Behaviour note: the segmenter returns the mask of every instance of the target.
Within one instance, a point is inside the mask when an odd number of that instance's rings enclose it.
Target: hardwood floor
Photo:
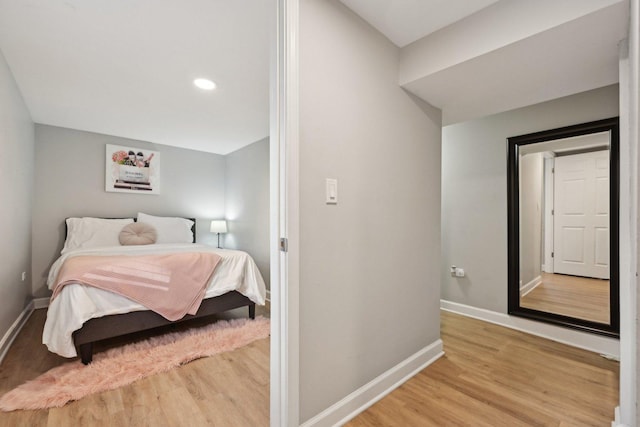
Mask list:
[[[347,426],[492,426],[560,426],[564,427],[609,426],[614,416],[614,408],[618,403],[619,365],[598,355],[513,330],[442,311],[442,335],[445,351],[444,356],[350,422]]]
[[[116,390],[92,395],[58,408],[48,410],[0,412],[0,426],[49,426],[172,426],[269,426],[269,340],[265,338],[235,351],[197,360],[166,373],[152,376]],[[10,349],[0,368],[0,395],[18,385],[68,360],[51,353],[41,343],[42,330],[46,316],[46,310],[36,310]],[[123,339],[114,339],[101,344],[96,344],[96,352],[122,343]],[[232,311],[224,317],[246,317],[246,309]],[[166,329],[174,330],[196,325],[203,322],[194,321],[191,325],[175,326]],[[257,314],[269,314],[257,307]]]
[[[442,334],[446,355],[350,422],[348,426],[563,426],[608,426],[613,418],[613,411],[618,402],[618,364],[595,354],[498,326],[449,313],[442,312]],[[269,422],[269,340],[261,340],[235,352],[199,360],[164,374],[153,376],[117,390],[90,396],[57,409],[0,413],[0,426],[267,426]],[[0,394],[66,360],[50,353],[39,343],[45,312],[39,309],[31,317],[0,367]],[[103,348],[120,344],[114,341],[106,344]]]
[[[610,323],[610,307],[609,280],[604,280],[558,274],[542,273],[542,283],[521,298],[521,306],[546,312],[565,315],[576,318],[608,324]]]

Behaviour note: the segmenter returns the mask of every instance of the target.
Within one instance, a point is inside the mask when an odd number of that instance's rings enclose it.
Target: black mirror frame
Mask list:
[[[607,119],[513,137],[507,138],[508,152],[507,174],[508,186],[508,314],[611,337],[619,337],[620,328],[619,303],[619,158],[619,117]],[[602,132],[610,132],[610,297],[610,324],[605,324],[527,308],[520,306],[519,271],[519,187],[518,180],[519,172],[518,155],[520,146],[552,140]]]

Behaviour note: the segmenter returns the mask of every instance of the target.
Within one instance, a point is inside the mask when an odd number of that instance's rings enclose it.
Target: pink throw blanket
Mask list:
[[[119,294],[139,303],[172,321],[177,320],[188,314],[195,314],[199,308],[215,269],[221,259],[217,254],[191,252],[170,254],[135,256],[78,256],[66,260],[61,268],[57,278],[52,297],[53,300],[66,284],[79,283],[95,287]]]

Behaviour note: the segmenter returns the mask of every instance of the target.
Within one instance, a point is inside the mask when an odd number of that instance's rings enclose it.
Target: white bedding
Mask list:
[[[222,257],[207,288],[205,298],[210,298],[235,290],[259,305],[264,305],[266,293],[265,284],[254,261],[247,253],[240,251],[214,248],[206,245],[189,243],[191,244],[159,244],[139,246],[118,246],[76,250],[65,253],[54,263],[49,273],[47,285],[52,289],[62,263],[69,257],[88,255],[137,255],[158,254],[172,252],[212,252]],[[109,315],[146,310],[145,307],[125,297],[103,290],[80,284],[68,284],[50,304],[43,334],[43,342],[49,350],[64,357],[75,357],[77,354],[72,337],[73,332],[81,328],[84,323],[90,319]]]

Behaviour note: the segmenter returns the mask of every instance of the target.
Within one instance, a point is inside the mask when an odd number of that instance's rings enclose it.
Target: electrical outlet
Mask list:
[[[21,276],[21,280],[24,281],[25,281],[26,277],[26,272],[22,272]]]
[[[456,267],[455,270],[455,276],[458,277],[465,277],[465,272],[463,268]]]

